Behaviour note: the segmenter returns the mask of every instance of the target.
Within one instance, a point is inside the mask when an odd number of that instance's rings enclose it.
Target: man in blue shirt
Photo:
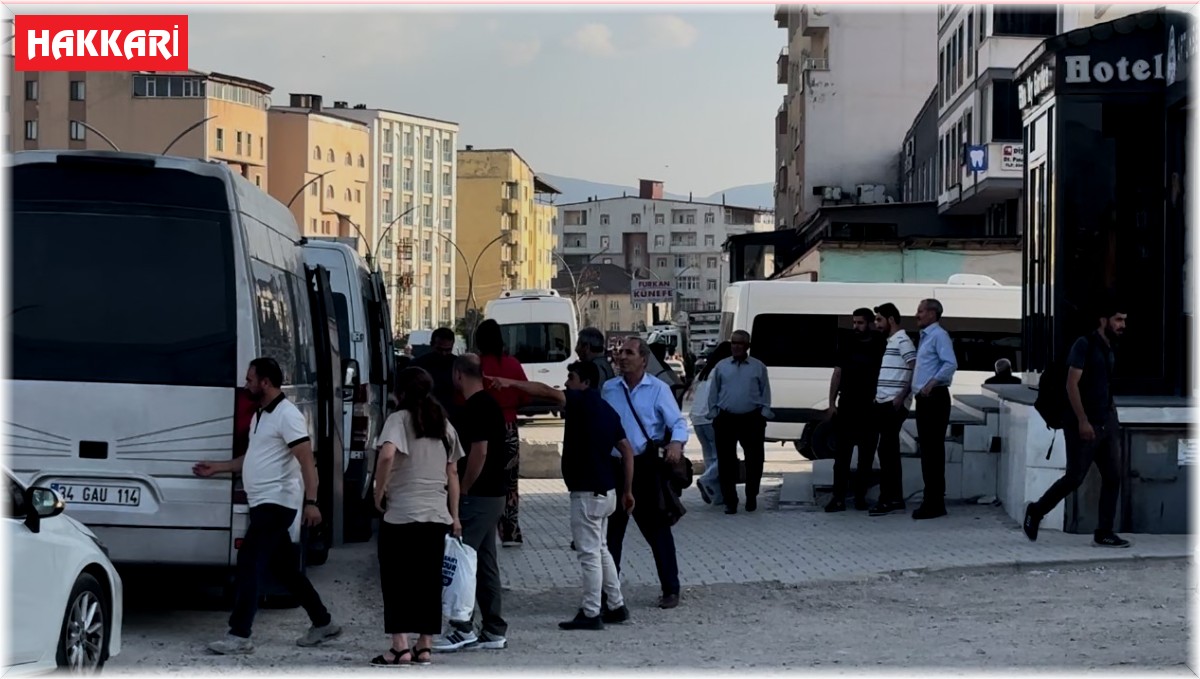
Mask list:
[[[752,512],[756,510],[765,458],[764,444],[766,421],[772,416],[770,386],[766,365],[749,355],[750,334],[742,329],[731,334],[732,356],[719,362],[710,375],[712,382],[708,395],[709,415],[713,422],[718,458],[718,472],[727,514],[736,514],[738,504],[737,487],[739,472],[736,447],[741,444],[745,457],[746,510]]]
[[[570,495],[572,535],[583,573],[584,594],[582,606],[574,619],[559,624],[563,630],[601,630],[606,623],[622,623],[630,618],[622,596],[617,568],[607,544],[607,532],[610,518],[615,512],[626,515],[634,509],[635,503],[631,485],[634,466],[634,454],[617,414],[603,399],[593,384],[600,381],[596,363],[580,361],[569,365],[565,393],[536,382],[492,377],[494,387],[519,389],[533,397],[563,408],[565,419],[561,466],[563,478]],[[623,470],[620,503],[618,507],[617,484],[610,454],[614,447],[620,451]],[[602,594],[610,607],[602,611]]]
[[[683,445],[687,440],[687,424],[668,385],[645,371],[651,351],[643,339],[635,337],[626,341],[620,350],[618,361],[621,376],[608,381],[602,386],[602,397],[616,411],[635,456],[632,489],[636,503],[632,516],[653,551],[662,591],[658,606],[665,609],[678,607],[680,588],[676,550],[670,524],[662,507],[660,482],[664,464],[659,452],[665,445],[665,459],[673,463],[681,458]],[[630,516],[617,511],[610,519],[607,540],[610,551],[619,571],[623,541]],[[613,464],[620,483],[624,483],[625,474],[617,458]],[[619,451],[612,450],[613,458],[619,457]]]
[[[923,503],[911,515],[916,520],[936,518],[947,514],[945,507],[945,442],[951,407],[949,391],[957,366],[952,340],[940,323],[943,312],[943,305],[937,299],[926,299],[919,304],[916,316],[920,334],[912,388],[916,395],[916,418],[924,484]]]

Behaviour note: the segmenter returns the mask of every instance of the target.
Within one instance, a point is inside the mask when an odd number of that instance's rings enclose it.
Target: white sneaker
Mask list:
[[[507,639],[502,636],[490,634],[486,632],[482,632],[481,636],[477,642],[471,646],[472,649],[491,650],[501,650],[507,648]]]
[[[253,644],[249,639],[227,634],[223,639],[213,642],[208,645],[208,649],[215,654],[224,655],[243,655],[253,653],[255,649]]]
[[[465,648],[472,647],[479,643],[479,639],[474,631],[465,632],[454,629],[445,634],[435,638],[432,649],[436,652],[454,652]]]
[[[320,627],[310,627],[304,636],[297,640],[297,645],[303,647],[312,647],[320,644],[341,634],[343,628],[331,621],[327,625]]]

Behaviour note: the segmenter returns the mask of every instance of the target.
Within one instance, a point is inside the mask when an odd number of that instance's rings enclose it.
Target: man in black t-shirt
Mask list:
[[[1110,302],[1097,313],[1098,328],[1074,342],[1067,358],[1066,405],[1062,422],[1066,454],[1066,473],[1054,483],[1039,500],[1028,505],[1022,528],[1030,541],[1036,541],[1041,520],[1082,483],[1094,462],[1101,476],[1098,523],[1093,542],[1100,547],[1127,548],[1131,543],[1114,533],[1114,523],[1121,481],[1120,461],[1121,457],[1120,425],[1113,398],[1112,377],[1115,360],[1113,349],[1125,332],[1126,315],[1117,304]]]
[[[465,353],[454,361],[453,382],[464,398],[464,406],[455,410],[451,420],[466,454],[458,463],[461,493],[459,512],[463,542],[477,552],[476,602],[481,614],[481,632],[476,634],[472,620],[450,622],[451,629],[434,643],[434,651],[449,652],[466,648],[501,649],[506,647],[507,624],[502,615],[502,593],[496,546],[496,526],[504,511],[507,480],[503,456],[507,431],[503,412],[494,397],[485,390],[479,356]]]
[[[874,424],[873,407],[881,364],[886,345],[885,339],[873,330],[874,311],[861,307],[852,314],[853,330],[847,340],[839,346],[839,359],[830,382],[829,413],[837,432],[832,499],[825,509],[828,513],[846,510],[845,498],[849,480],[850,464],[854,449],[858,447],[858,470],[855,487],[855,508],[861,511],[868,510],[866,494],[872,471],[879,434]]]

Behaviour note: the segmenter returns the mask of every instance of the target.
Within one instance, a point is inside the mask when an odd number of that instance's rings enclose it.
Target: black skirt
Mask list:
[[[385,633],[390,634],[411,633],[433,635],[441,633],[442,613],[442,573],[445,539],[450,525],[438,523],[415,523],[393,524],[381,522],[378,540],[381,584],[384,603]]]

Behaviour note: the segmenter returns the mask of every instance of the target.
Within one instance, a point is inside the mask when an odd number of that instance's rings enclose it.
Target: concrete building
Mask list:
[[[290,208],[305,236],[357,238],[360,253],[366,255],[374,243],[365,243],[365,237],[357,232],[367,228],[367,204],[370,196],[369,177],[370,137],[367,124],[338,114],[346,108],[344,102],[335,102],[334,109],[322,108],[322,96],[309,94],[290,94],[289,106],[273,106],[268,111],[270,141],[268,157],[274,180],[269,193],[285,204],[291,201]]]
[[[171,144],[170,155],[222,161],[236,168],[243,176],[267,190],[268,108],[273,87],[253,80],[225,74],[196,71],[153,73],[111,72],[16,72],[12,55],[8,55],[9,91],[5,103],[10,125],[5,138],[5,151],[44,149],[113,149],[103,136],[123,151],[159,154]],[[180,137],[190,125],[212,118]]]
[[[1021,234],[1020,199],[1025,154],[1013,70],[1034,47],[1057,32],[1058,13],[1054,6],[940,5],[938,12],[938,57],[939,213],[951,215],[982,215],[987,235],[1003,236]]]
[[[548,199],[560,193],[557,189],[538,178],[528,163],[514,149],[478,149],[469,146],[457,153],[457,244],[462,256],[473,270],[464,265],[457,269],[455,296],[457,317],[464,317],[469,306],[481,310],[486,303],[509,289],[549,289],[557,269],[554,257],[556,243],[553,227],[558,215]]]
[[[709,203],[663,199],[663,183],[650,180],[640,180],[639,195],[594,200],[558,206],[558,235],[561,255],[566,266],[580,268],[591,262],[617,265],[633,276],[675,281],[676,301],[673,311],[688,313],[692,336],[708,336],[711,314],[695,318],[695,313],[719,311],[723,292],[729,278],[723,248],[726,239],[739,234],[774,231],[774,216],[767,210]]]
[[[648,326],[648,306],[631,301],[631,275],[623,268],[614,264],[591,263],[585,266],[561,270],[553,280],[552,286],[561,296],[574,300],[581,327],[594,327],[608,334],[624,335],[645,333]]]
[[[822,205],[897,201],[899,170],[894,149],[937,81],[937,17],[926,8],[901,9],[807,4],[775,6],[776,25],[787,29],[787,43],[777,61],[777,82],[788,87],[776,117],[776,199],[775,222],[779,228],[796,227]]]
[[[452,244],[456,239],[456,149],[459,131],[457,123],[382,109],[373,109],[360,104],[337,110],[338,114],[367,124],[370,132],[369,177],[365,232],[378,256],[379,265],[389,283],[388,294],[392,302],[396,337],[407,335],[411,330],[452,326],[455,272],[458,264]]]

